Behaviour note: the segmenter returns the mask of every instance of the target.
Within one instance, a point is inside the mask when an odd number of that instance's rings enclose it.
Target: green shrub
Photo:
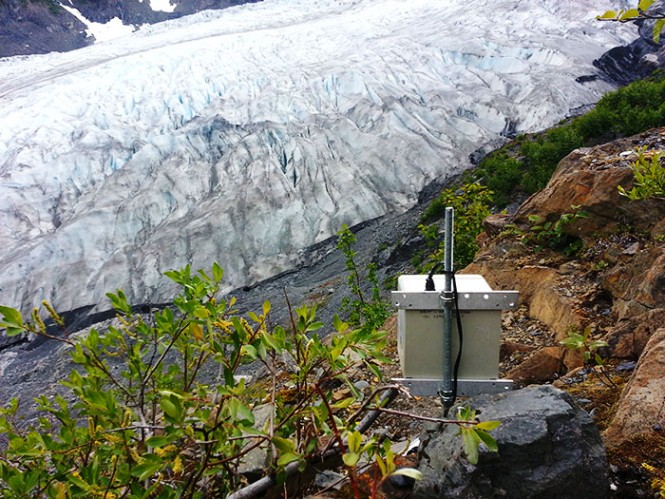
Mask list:
[[[489,155],[481,161],[475,171],[468,176],[468,181],[479,181],[494,192],[492,203],[499,208],[506,206],[520,193],[530,194],[545,187],[560,160],[575,149],[587,145],[592,145],[623,136],[633,135],[665,124],[665,79],[661,74],[649,79],[638,81],[603,96],[594,109],[546,132],[530,138],[521,137],[504,148]]]
[[[488,156],[482,163],[483,170],[482,179],[483,183],[493,192],[492,203],[498,206],[507,206],[513,199],[513,195],[518,190],[524,176],[522,162],[504,154],[494,156]]]
[[[386,319],[390,316],[391,310],[387,303],[381,299],[376,264],[370,263],[363,278],[355,260],[356,252],[354,248],[356,241],[356,235],[344,224],[342,228],[338,233],[339,239],[337,245],[338,249],[342,251],[346,258],[346,267],[348,272],[347,283],[354,296],[353,298],[345,297],[341,304],[341,311],[347,313],[347,320],[353,325],[368,330],[377,329],[383,326]],[[371,286],[371,298],[366,296],[362,289],[363,280]]]
[[[638,150],[638,158],[631,166],[634,176],[633,187],[627,191],[621,186],[618,187],[620,194],[627,197],[631,200],[643,200],[653,198],[665,198],[665,168],[662,163],[664,155],[661,153],[653,153],[649,159],[645,155],[645,149]]]
[[[108,295],[116,311],[119,325],[75,339],[50,335],[37,309],[27,323],[16,309],[0,305],[0,327],[9,335],[31,333],[66,344],[77,367],[62,384],[70,391],[64,396],[40,396],[35,400],[42,415],[32,428],[21,425],[19,399],[0,409],[0,434],[7,443],[0,453],[0,496],[6,498],[183,498],[223,497],[244,486],[247,480],[238,473],[238,466],[249,453],[262,448],[265,456],[265,473],[284,481],[287,467],[302,469],[311,461],[321,464],[323,455],[334,445],[347,470],[355,497],[377,497],[380,486],[389,476],[401,474],[418,480],[422,474],[414,469],[397,467],[390,439],[364,438],[355,426],[366,410],[387,411],[376,396],[382,388],[369,395],[360,393],[347,376],[354,366],[364,364],[374,376],[381,377],[378,364],[385,361],[385,333],[366,327],[353,329],[336,316],[331,341],[322,342],[315,332],[323,327],[312,307],[297,307],[290,333],[280,326],[270,327],[270,304],[265,302],[260,313],[236,314],[235,301],[219,298],[223,269],[215,263],[210,274],[200,271],[193,275],[189,266],[165,274],[182,288],[172,305],[146,319],[134,313],[122,291]],[[468,459],[475,464],[481,443],[496,453],[496,441],[487,433],[501,424],[497,421],[478,422],[472,409],[465,408],[455,420],[438,420],[459,427]],[[247,385],[238,370],[248,363],[261,363],[266,373],[260,381]],[[379,469],[368,483],[358,480],[358,466],[363,461],[375,462]],[[353,238],[347,228],[341,233],[348,260],[353,261]],[[201,372],[212,365],[220,372],[218,382],[205,381]],[[54,308],[44,304],[55,324],[64,325]],[[347,386],[345,398],[334,397],[333,386]],[[264,422],[256,416],[268,409]],[[397,411],[400,417],[413,416]]]
[[[455,268],[462,268],[472,262],[479,248],[476,238],[482,232],[484,219],[491,214],[490,206],[492,198],[492,192],[486,187],[477,183],[467,183],[457,188],[453,187],[444,190],[430,205],[424,212],[421,218],[421,222],[430,222],[443,216],[446,207],[452,207],[454,211],[454,245],[453,249]],[[428,271],[435,265],[443,261],[444,247],[444,234],[439,230],[437,225],[423,223],[419,227],[420,232],[426,240],[429,246],[436,248],[429,255],[424,263],[419,266],[418,271]]]
[[[573,205],[570,212],[566,212],[562,214],[556,219],[552,221],[548,221],[538,215],[530,215],[528,218],[532,225],[528,232],[519,234],[525,243],[535,247],[536,250],[541,250],[547,248],[562,252],[567,256],[571,257],[577,254],[583,248],[583,240],[577,236],[572,235],[566,231],[569,225],[579,219],[588,218],[588,213],[580,209],[580,207]]]
[[[324,325],[317,321],[314,308],[298,307],[292,331],[269,326],[270,303],[265,303],[261,312],[240,316],[234,310],[234,301],[218,298],[223,269],[215,264],[210,275],[201,271],[192,275],[189,266],[166,275],[182,287],[171,307],[156,313],[148,320],[133,312],[122,291],[109,295],[121,324],[103,333],[94,329],[82,340],[52,337],[35,311],[32,322],[25,322],[17,310],[0,306],[0,326],[10,334],[30,332],[68,344],[72,359],[78,366],[63,384],[70,391],[66,396],[40,397],[36,401],[43,414],[34,428],[22,428],[17,419],[20,403],[15,399],[0,411],[0,430],[8,444],[0,454],[0,496],[7,498],[46,497],[161,497],[222,497],[244,483],[237,471],[238,463],[255,448],[266,449],[266,473],[281,473],[288,464],[316,456],[323,438],[339,438],[353,429],[355,418],[349,416],[348,408],[362,397],[346,377],[353,364],[364,364],[378,377],[378,362],[384,361],[384,334],[373,330],[353,329],[336,317],[334,325],[337,332],[326,345],[314,333]],[[241,367],[255,361],[267,370],[264,382],[247,385],[238,374]],[[201,374],[205,365],[213,365],[222,378],[217,384],[204,381]],[[347,384],[350,393],[346,399],[333,400],[331,388],[335,383]],[[265,424],[256,422],[256,408],[266,404],[270,414]]]

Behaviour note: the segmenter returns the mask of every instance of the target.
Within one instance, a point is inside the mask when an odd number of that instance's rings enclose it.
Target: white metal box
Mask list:
[[[445,275],[434,275],[435,291],[425,291],[427,275],[405,275],[398,278],[398,290],[393,293],[393,299],[398,309],[398,350],[403,378],[443,379],[443,294]],[[458,301],[462,319],[463,347],[458,380],[494,380],[498,378],[499,353],[501,330],[501,310],[515,308],[519,294],[514,291],[493,291],[482,275],[455,275],[458,294]],[[459,346],[456,320],[453,320],[452,351],[452,363],[456,359]]]

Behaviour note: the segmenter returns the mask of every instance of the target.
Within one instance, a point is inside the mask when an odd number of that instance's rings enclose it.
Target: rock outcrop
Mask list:
[[[595,147],[576,150],[562,160],[546,188],[529,198],[511,218],[518,232],[527,233],[530,228],[529,216],[537,215],[553,223],[576,207],[588,213],[588,218],[579,218],[564,227],[564,231],[585,241],[585,250],[578,258],[569,259],[558,253],[544,251],[539,253],[524,244],[519,237],[501,235],[485,242],[485,247],[465,272],[482,274],[495,287],[505,289],[520,289],[522,300],[528,304],[530,315],[544,322],[557,332],[557,339],[563,339],[571,327],[581,329],[603,317],[602,324],[605,333],[612,332],[612,344],[620,344],[619,335],[624,324],[643,314],[654,314],[665,305],[665,250],[660,232],[665,221],[665,204],[659,199],[631,201],[619,194],[618,186],[630,188],[632,180],[631,164],[637,157],[636,148],[647,147],[646,155],[665,150],[665,130],[658,129],[633,137],[619,140]]]
[[[613,449],[621,447],[628,442],[640,438],[648,440],[665,440],[663,433],[665,424],[665,329],[660,328],[650,339],[641,356],[634,374],[624,389],[619,404],[618,409],[608,428],[604,433],[604,439],[609,448]]]
[[[594,413],[617,470],[644,479],[641,463],[645,460],[655,462],[664,457],[665,389],[664,377],[665,321],[665,204],[661,198],[633,201],[619,194],[618,186],[631,189],[633,180],[632,166],[637,158],[637,148],[643,148],[646,158],[665,151],[665,129],[655,129],[645,133],[594,147],[576,150],[562,160],[546,188],[529,198],[512,216],[494,217],[487,222],[488,232],[481,239],[484,248],[465,272],[482,274],[495,288],[518,289],[530,316],[544,322],[554,333],[554,338],[558,343],[569,334],[586,332],[588,339],[585,347],[577,351],[577,358],[561,346],[549,346],[537,351],[507,374],[521,384],[552,381],[586,400],[597,392],[602,399]],[[533,214],[553,223],[576,208],[588,212],[588,218],[578,218],[563,227],[564,232],[583,241],[583,250],[571,258],[550,250],[537,250],[524,241],[531,228],[529,217]],[[603,340],[608,346],[591,350],[593,340]],[[580,355],[585,349],[588,357],[586,367]],[[633,370],[634,361],[639,361],[633,374],[621,374]],[[621,391],[621,379],[630,379]],[[596,361],[606,365],[592,369]],[[501,232],[509,223],[509,231]]]
[[[84,24],[73,16],[69,15],[62,15],[59,7],[56,12],[44,2],[21,2],[17,0],[6,0],[0,3],[0,57],[57,51],[67,51],[87,45],[92,41],[87,38]]]
[[[419,470],[423,473],[423,480],[416,482],[412,498],[483,498],[498,497],[551,499],[566,497],[581,499],[600,499],[609,495],[608,465],[601,437],[590,416],[576,405],[570,396],[550,386],[532,386],[522,390],[491,396],[479,396],[469,401],[470,405],[480,411],[480,420],[500,420],[502,424],[492,433],[500,447],[498,453],[481,452],[478,465],[471,465],[463,456],[462,441],[456,435],[458,431],[453,425],[447,425],[444,429],[434,426],[426,430],[421,437]]]

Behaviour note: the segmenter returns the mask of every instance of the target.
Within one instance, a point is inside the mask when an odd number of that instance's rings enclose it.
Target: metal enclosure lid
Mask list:
[[[519,295],[518,291],[493,291],[482,275],[462,274],[455,276],[458,294],[458,302],[460,310],[508,310],[517,308]],[[442,310],[445,304],[443,290],[445,275],[433,275],[436,291],[424,291],[427,278],[427,275],[403,275],[398,278],[398,291],[392,291],[393,302],[398,309],[413,310]]]
[[[458,293],[469,292],[479,292],[492,291],[492,289],[483,276],[475,274],[455,274],[455,278],[457,285]],[[424,292],[427,278],[427,275],[422,274],[418,275],[402,275],[398,277],[398,291],[417,292]],[[440,292],[444,290],[445,276],[437,274],[433,276],[436,292]]]

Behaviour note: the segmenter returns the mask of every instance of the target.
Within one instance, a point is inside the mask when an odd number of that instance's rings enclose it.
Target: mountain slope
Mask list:
[[[0,5],[0,58],[18,55],[25,55],[58,51],[63,52],[87,46],[99,40],[99,33],[89,29],[92,23],[106,24],[113,20],[116,27],[123,25],[132,28],[176,18],[206,9],[220,9],[262,0],[168,0],[159,2],[154,0],[101,0],[93,2],[82,0],[64,0],[60,2],[53,0],[1,0]]]

